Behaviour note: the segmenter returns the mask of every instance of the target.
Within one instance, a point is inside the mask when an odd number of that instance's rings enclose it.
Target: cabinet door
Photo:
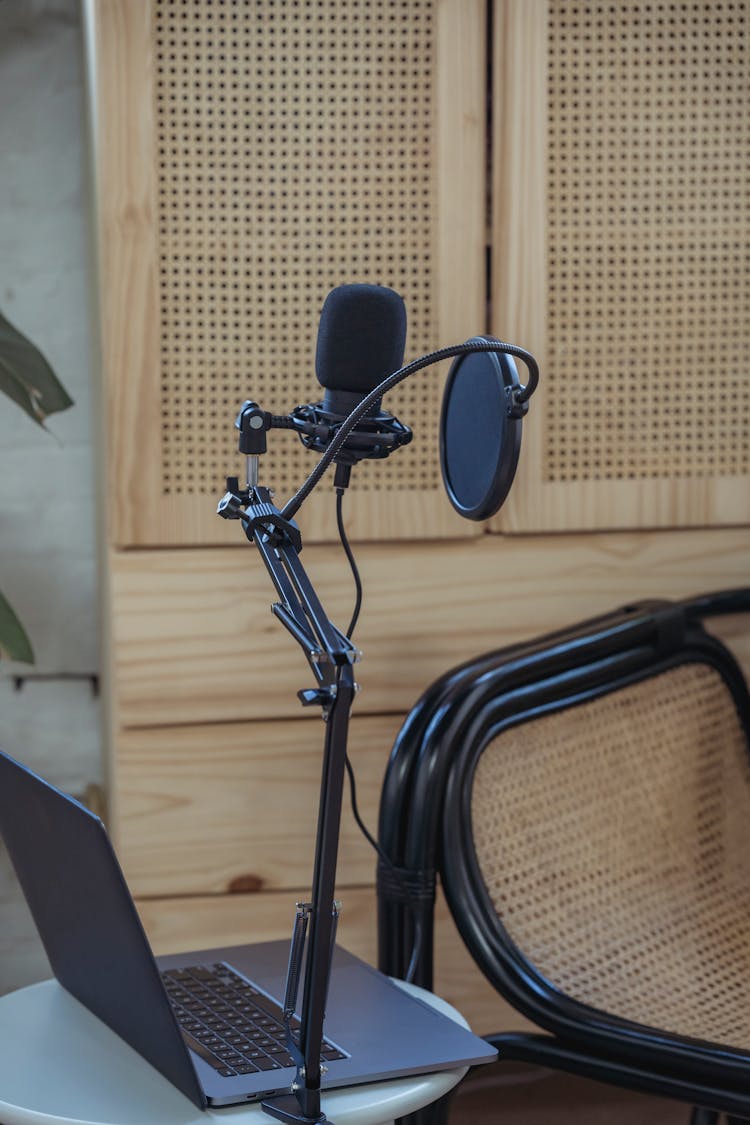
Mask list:
[[[276,414],[323,396],[314,378],[315,334],[324,296],[336,284],[359,281],[391,285],[405,296],[409,318],[408,358],[482,331],[485,324],[485,175],[486,29],[483,0],[256,0],[252,3],[158,0],[88,0],[99,237],[111,540],[119,546],[235,543],[238,530],[214,516],[226,473],[240,472],[233,421],[243,400],[251,397]],[[416,431],[412,445],[388,461],[365,464],[355,472],[348,521],[352,535],[362,538],[474,535],[479,530],[457,519],[443,494],[436,446],[442,378],[433,370],[414,376],[384,404]],[[273,432],[260,479],[288,499],[316,461],[291,433]],[[320,488],[299,515],[308,540],[336,536],[330,488]]]
[[[539,530],[715,525],[750,521],[750,216],[748,74],[745,48],[750,21],[746,6],[697,1],[675,5],[649,0],[570,3],[566,0],[494,0],[493,331],[527,345],[541,360],[540,390],[532,401],[517,482],[494,529]]]

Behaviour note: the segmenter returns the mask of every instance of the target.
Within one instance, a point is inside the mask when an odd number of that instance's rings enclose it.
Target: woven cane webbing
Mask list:
[[[236,437],[224,419],[250,394],[275,414],[310,398],[317,321],[326,292],[343,281],[376,280],[403,293],[409,313],[408,357],[429,351],[438,337],[435,273],[436,187],[436,3],[432,0],[254,0],[248,2],[154,0],[155,125],[158,150],[158,209],[162,451],[163,488],[168,495],[213,495],[235,455]],[[437,489],[439,481],[438,459],[428,440],[413,443],[399,462],[375,461],[353,487],[365,490]],[[270,444],[264,472],[283,496],[310,472],[310,454],[297,442]],[[440,397],[426,393],[424,382],[414,381],[389,395],[388,409],[406,418],[418,416],[422,433],[437,435]]]
[[[477,857],[492,901],[513,941],[542,974],[568,996],[612,1014],[666,1031],[746,1049],[750,1044],[750,758],[734,705],[720,675],[706,665],[685,665],[595,700],[509,729],[488,745],[478,765],[472,791],[472,817]]]

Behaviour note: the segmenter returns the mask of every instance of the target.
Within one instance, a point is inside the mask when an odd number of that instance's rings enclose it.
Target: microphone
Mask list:
[[[328,294],[321,313],[316,349],[315,368],[318,381],[325,390],[323,408],[347,416],[362,399],[390,374],[400,368],[403,362],[407,327],[405,304],[402,297],[392,289],[371,284],[349,284],[337,287]]]
[[[320,318],[315,361],[316,376],[325,393],[322,402],[298,406],[290,414],[304,446],[324,454],[334,440],[342,424],[372,391],[403,363],[407,327],[405,302],[398,293],[387,287],[368,284],[347,284],[333,289],[326,298]],[[383,409],[381,395],[375,398],[332,458],[338,465],[349,466],[365,458],[383,458],[412,439],[412,431]],[[339,483],[348,484],[348,472],[338,473]]]

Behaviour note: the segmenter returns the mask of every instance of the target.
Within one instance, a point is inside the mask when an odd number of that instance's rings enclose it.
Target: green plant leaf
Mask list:
[[[43,427],[46,418],[51,414],[68,408],[74,403],[41,352],[0,313],[0,390],[13,400],[27,413],[29,417]]]
[[[4,656],[9,659],[27,663],[34,663],[34,653],[28,637],[13,609],[0,592],[0,656]]]

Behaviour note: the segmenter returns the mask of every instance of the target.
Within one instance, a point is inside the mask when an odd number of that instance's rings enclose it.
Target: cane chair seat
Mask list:
[[[625,1020],[732,1047],[750,1046],[750,756],[737,711],[720,675],[705,665],[687,664],[588,702],[505,730],[482,751],[473,779],[471,819],[476,857],[488,894],[511,939],[541,975],[570,998]]]

